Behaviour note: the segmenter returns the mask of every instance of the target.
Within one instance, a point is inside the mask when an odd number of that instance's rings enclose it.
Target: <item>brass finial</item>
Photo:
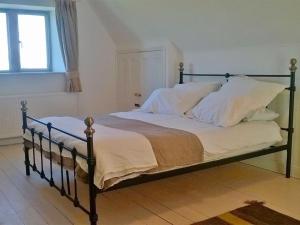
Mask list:
[[[27,112],[28,108],[27,107],[27,101],[26,100],[22,100],[21,103],[21,107],[22,105],[21,110],[23,112]]]
[[[289,68],[291,72],[294,72],[295,73],[297,69],[296,65],[297,63],[297,59],[296,58],[292,58],[290,61],[290,68]]]
[[[182,74],[184,70],[184,63],[182,62],[180,62],[179,66],[179,70]]]
[[[95,131],[92,127],[92,126],[94,123],[94,119],[91,117],[87,117],[84,121],[84,122],[87,127],[85,131],[83,132],[85,133],[87,137],[92,137],[95,132]]]

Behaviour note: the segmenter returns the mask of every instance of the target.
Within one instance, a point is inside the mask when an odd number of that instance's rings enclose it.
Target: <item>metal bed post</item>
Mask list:
[[[22,120],[22,124],[23,134],[24,134],[27,128],[27,109],[28,111],[27,105],[27,101],[23,100],[24,101],[21,101]],[[24,142],[24,147],[23,147],[25,155],[25,161],[26,175],[29,176],[30,174],[30,168],[29,153],[29,149]]]
[[[184,73],[183,75],[184,69],[184,63],[182,62],[180,62],[179,67],[180,77],[179,84],[183,84],[183,79]]]
[[[96,204],[97,188],[94,184],[94,174],[96,162],[93,149],[93,135],[96,131],[91,127],[94,123],[94,119],[91,117],[87,117],[84,122],[87,127],[85,131],[84,131],[86,135],[87,139],[87,149],[88,157],[87,161],[88,165],[88,174],[89,192],[90,210],[89,214],[90,222],[91,225],[96,225],[98,220],[98,217],[96,209]]]
[[[287,154],[286,169],[286,177],[290,179],[291,171],[292,149],[293,132],[294,132],[293,122],[294,108],[294,97],[296,89],[295,84],[295,74],[297,69],[296,65],[297,61],[294,57],[290,62],[290,71],[291,75],[290,82],[290,91],[289,102],[290,100],[289,109],[288,129]]]

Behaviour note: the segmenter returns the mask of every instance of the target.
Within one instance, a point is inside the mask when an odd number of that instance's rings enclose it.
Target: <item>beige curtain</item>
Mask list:
[[[64,62],[66,70],[67,84],[66,88],[68,92],[78,92],[82,91],[80,79],[79,74],[78,57],[79,59],[78,44],[78,38],[77,17],[76,2],[73,0],[55,0],[55,5],[56,19],[59,38],[61,48]]]

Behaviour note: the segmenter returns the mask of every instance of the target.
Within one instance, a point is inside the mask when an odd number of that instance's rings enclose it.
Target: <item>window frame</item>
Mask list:
[[[42,10],[20,9],[0,8],[0,13],[6,13],[7,28],[8,42],[8,50],[9,66],[9,70],[0,70],[0,73],[19,73],[40,72],[53,72],[52,61],[51,36],[50,13],[50,11]],[[32,68],[25,69],[21,68],[20,60],[20,53],[18,23],[18,15],[35,15],[44,16],[45,20],[46,43],[47,55],[47,68],[43,69],[43,68],[38,69]]]
[[[6,18],[7,32],[7,36],[8,52],[8,61],[9,69],[7,70],[0,70],[0,73],[7,73],[11,72],[11,55],[9,47],[10,45],[9,33],[8,26],[8,18],[7,14],[6,14]],[[6,13],[2,8],[0,8],[0,13]]]

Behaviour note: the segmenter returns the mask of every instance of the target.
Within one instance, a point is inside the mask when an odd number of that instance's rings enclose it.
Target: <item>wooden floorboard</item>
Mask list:
[[[31,178],[28,178],[17,169],[13,165],[1,152],[0,157],[1,164],[0,168],[3,174],[5,174],[6,180],[7,182],[0,182],[5,186],[8,182],[14,184],[14,189],[12,186],[11,188],[7,187],[5,193],[9,193],[12,190],[16,190],[9,198],[14,195],[19,196],[24,199],[16,202],[20,202],[19,206],[23,204],[29,204],[45,219],[46,223],[55,225],[60,224],[71,224],[69,220],[56,208],[46,199],[42,192],[38,190],[34,187],[30,181]],[[45,185],[44,188],[48,188]]]
[[[152,182],[98,195],[97,200],[98,212],[100,219],[100,225],[187,225],[233,209],[242,206],[246,200],[257,200],[266,201],[268,206],[293,217],[300,219],[300,181],[296,179],[286,179],[281,175],[240,163],[227,165]],[[73,207],[72,203],[61,197],[59,193],[33,172],[29,178],[25,174],[23,152],[20,145],[0,147],[0,225],[68,225],[72,224],[81,225],[88,224],[88,216],[80,210]],[[83,205],[88,205],[88,191],[86,183],[78,182],[78,186],[80,201]],[[54,166],[56,176],[60,177],[60,171],[58,166]],[[45,169],[50,166],[45,162]],[[59,179],[55,180],[59,186]]]
[[[120,190],[121,193],[125,195],[132,201],[147,209],[152,213],[160,217],[174,225],[187,225],[192,223],[193,221],[178,214],[172,210],[164,206],[159,202],[144,195],[139,193],[139,192],[132,190],[132,188],[128,188]]]

